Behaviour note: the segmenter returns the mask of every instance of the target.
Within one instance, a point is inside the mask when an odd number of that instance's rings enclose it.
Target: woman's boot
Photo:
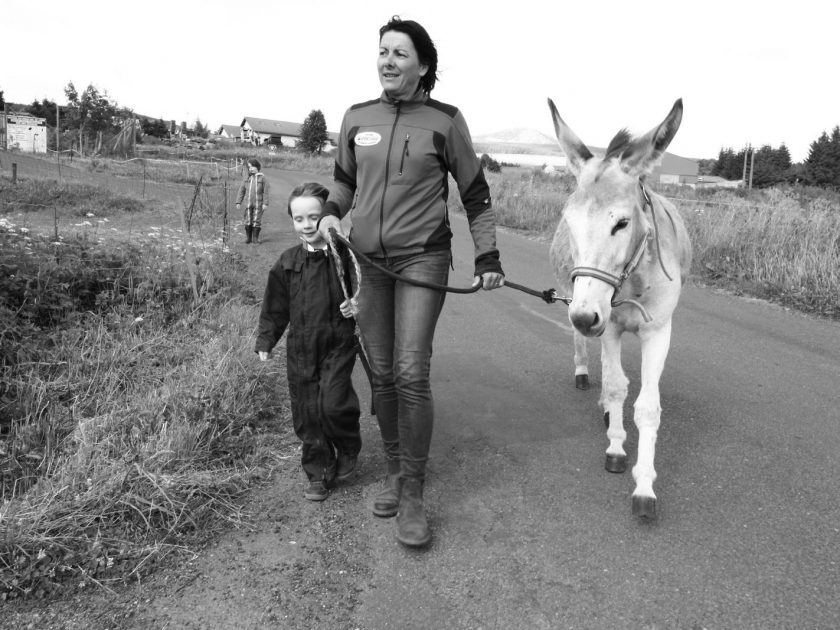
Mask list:
[[[374,515],[382,517],[392,517],[397,514],[399,505],[400,489],[400,463],[399,459],[387,458],[387,472],[384,484],[382,490],[374,497],[373,511]]]
[[[397,540],[404,545],[410,547],[422,547],[429,543],[431,535],[423,507],[423,481],[416,478],[402,478],[399,506],[397,517]]]
[[[249,224],[245,226],[246,238],[246,244],[250,244],[252,241],[252,228]]]

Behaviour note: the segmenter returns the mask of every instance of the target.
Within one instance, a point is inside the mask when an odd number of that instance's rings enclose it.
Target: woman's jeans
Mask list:
[[[393,279],[360,259],[361,285],[358,297],[359,312],[356,317],[365,351],[370,362],[376,414],[386,455],[390,459],[400,458],[401,475],[405,478],[424,479],[433,426],[433,400],[430,385],[430,363],[434,333],[445,295],[443,291],[420,287]],[[451,253],[446,250],[381,259],[371,259],[381,266],[406,278],[445,285],[448,280]]]

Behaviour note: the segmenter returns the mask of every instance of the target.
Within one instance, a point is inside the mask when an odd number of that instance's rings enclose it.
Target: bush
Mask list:
[[[487,170],[493,173],[500,173],[502,169],[500,164],[494,159],[492,157],[485,153],[480,158],[482,168]]]

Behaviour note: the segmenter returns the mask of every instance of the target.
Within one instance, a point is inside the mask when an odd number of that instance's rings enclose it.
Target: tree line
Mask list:
[[[722,148],[717,159],[706,165],[703,173],[718,176],[728,180],[752,179],[752,185],[757,188],[765,188],[784,183],[793,184],[797,183],[823,187],[840,188],[840,126],[835,126],[831,133],[823,132],[819,138],[811,143],[808,156],[804,162],[795,164],[791,162],[790,153],[784,144],[777,148],[767,145],[758,148],[746,147],[737,153],[731,148]]]

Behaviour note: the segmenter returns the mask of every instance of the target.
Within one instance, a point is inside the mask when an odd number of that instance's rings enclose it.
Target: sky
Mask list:
[[[840,89],[836,32],[840,7],[824,0],[708,0],[701,2],[642,0],[472,2],[461,0],[287,0],[239,2],[215,0],[146,0],[140,3],[117,0],[41,0],[35,12],[19,2],[0,0],[3,52],[0,83],[6,102],[27,103],[45,98],[65,105],[64,87],[72,81],[79,92],[91,83],[115,101],[141,115],[192,123],[198,118],[214,131],[222,124],[238,125],[246,115],[301,123],[312,110],[321,109],[330,131],[338,131],[344,111],[352,104],[378,97],[381,91],[377,74],[378,30],[393,15],[417,21],[428,30],[439,52],[439,80],[432,97],[460,108],[474,137],[513,128],[535,129],[554,137],[546,98],[552,98],[564,120],[586,144],[604,147],[620,128],[643,134],[663,121],[677,97],[684,100],[684,118],[668,152],[691,158],[717,158],[720,149],[786,145],[794,162],[806,160],[811,143],[840,123]]]

